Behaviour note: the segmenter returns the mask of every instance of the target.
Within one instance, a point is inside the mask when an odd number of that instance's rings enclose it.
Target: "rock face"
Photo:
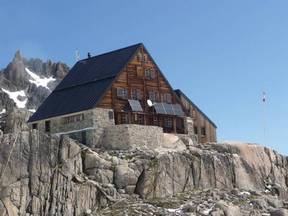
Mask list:
[[[87,179],[83,174],[82,166],[81,149],[76,143],[67,138],[60,139],[47,137],[46,135],[41,135],[35,132],[24,132],[16,134],[6,134],[1,136],[0,157],[1,170],[0,181],[0,212],[4,215],[14,216],[19,215],[83,215],[88,208],[94,210],[101,206],[105,206],[112,200],[117,198],[117,193],[113,187],[105,186],[105,187],[94,181]]]
[[[149,211],[159,215],[275,215],[279,214],[285,215],[287,204],[288,161],[286,157],[260,145],[239,143],[235,144],[217,144],[197,145],[186,137],[175,138],[171,137],[164,138],[162,147],[154,149],[131,149],[127,150],[91,149],[66,137],[59,138],[51,137],[34,130],[10,134],[0,134],[0,215],[123,215],[131,210],[130,215],[149,215]],[[185,149],[170,148],[174,141],[174,145],[186,145]]]

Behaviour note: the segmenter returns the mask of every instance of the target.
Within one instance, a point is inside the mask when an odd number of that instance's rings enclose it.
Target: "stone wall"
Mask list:
[[[99,140],[103,134],[104,128],[110,126],[115,125],[113,110],[109,109],[96,108],[94,109],[68,115],[47,119],[50,121],[51,129],[50,133],[60,136],[65,134],[91,147],[94,147],[98,145]],[[76,115],[80,114],[84,114],[84,119],[80,121],[69,123],[64,123],[63,118],[70,116]],[[38,123],[38,131],[45,131],[45,120]]]
[[[109,149],[113,149],[118,150],[116,149],[126,150],[136,148],[147,149],[151,149],[159,147],[163,143],[163,139],[164,135],[162,127],[152,126],[147,126],[132,124],[123,124],[121,125],[116,125],[111,127],[107,127],[104,132],[101,142],[102,147]]]

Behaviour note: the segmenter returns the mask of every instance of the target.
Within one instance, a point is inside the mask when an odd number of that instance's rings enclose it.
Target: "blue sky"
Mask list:
[[[33,0],[0,0],[0,69],[5,67],[19,48],[26,57],[36,57],[66,62],[71,66],[75,63],[75,52],[77,48],[83,58],[89,50],[94,55],[140,42],[144,43],[174,88],[181,88],[218,126],[218,140],[237,140],[260,143],[273,148],[280,152],[288,154],[287,142],[288,138],[288,103],[287,99],[288,85],[288,1],[284,0],[243,0],[239,1],[223,0],[182,0],[176,1],[168,0],[146,1],[78,0],[45,1]],[[261,102],[262,91],[266,91],[268,100],[265,108]],[[264,121],[266,126],[266,132],[264,136]]]

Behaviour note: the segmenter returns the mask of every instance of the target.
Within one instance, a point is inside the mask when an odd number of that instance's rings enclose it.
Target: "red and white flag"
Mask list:
[[[267,99],[266,94],[267,93],[263,91],[262,98],[262,102],[265,103]]]

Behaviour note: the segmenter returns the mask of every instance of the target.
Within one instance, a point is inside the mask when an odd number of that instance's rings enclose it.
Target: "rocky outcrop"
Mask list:
[[[233,143],[198,145],[187,137],[177,137],[169,135],[163,138],[163,144],[157,148],[136,148],[111,150],[107,149],[92,149],[66,137],[51,137],[34,130],[10,134],[0,134],[1,143],[0,148],[0,214],[5,215],[124,215],[137,215],[136,212],[146,215],[150,212],[160,215],[249,215],[270,215],[285,214],[287,195],[288,169],[287,158],[270,149],[255,144]],[[180,148],[172,148],[173,145],[185,146]]]
[[[100,183],[88,179],[83,175],[82,168],[81,148],[73,141],[67,138],[60,139],[54,138],[39,134],[35,131],[31,132],[25,132],[14,134],[6,134],[1,136],[0,155],[0,209],[1,215],[10,215],[8,216],[24,215],[82,215],[87,211],[93,211],[108,204],[117,198],[117,193],[114,188],[107,185],[102,187]]]

